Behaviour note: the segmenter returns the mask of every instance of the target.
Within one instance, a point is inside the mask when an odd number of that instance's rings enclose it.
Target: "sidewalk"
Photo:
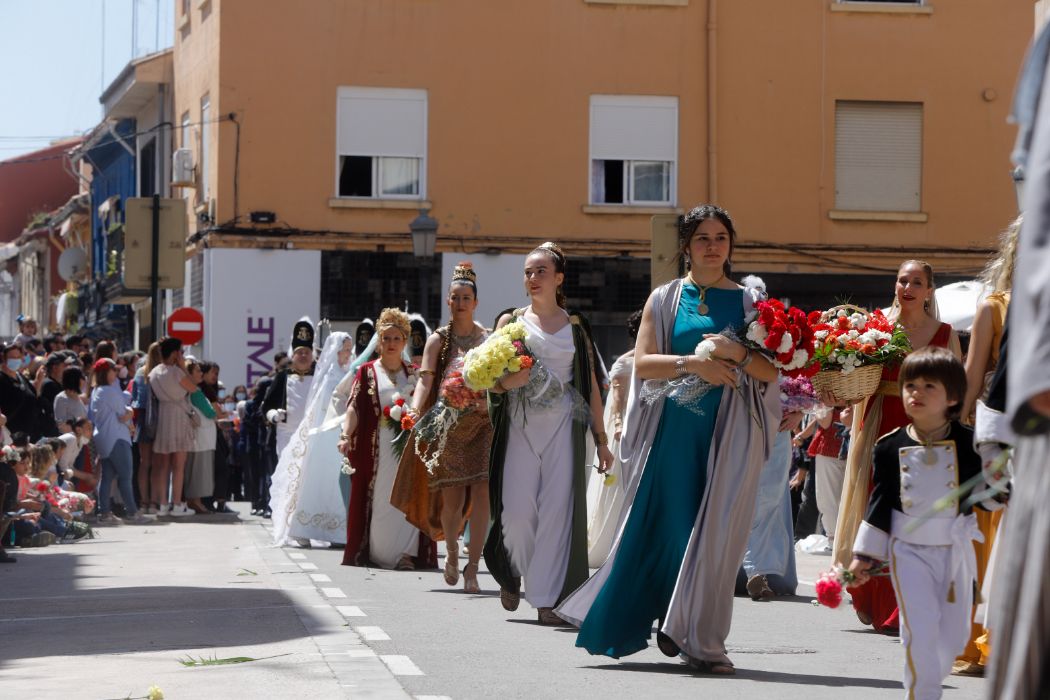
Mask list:
[[[146,525],[97,528],[97,539],[39,549],[12,549],[19,562],[0,567],[0,683],[5,697],[123,698],[144,696],[151,685],[160,686],[166,698],[273,698],[408,697],[384,664],[363,643],[339,611],[322,596],[309,574],[281,550],[267,547],[267,532],[256,517],[242,520],[206,516]],[[185,667],[178,662],[189,657],[250,657],[259,660],[231,665]]]

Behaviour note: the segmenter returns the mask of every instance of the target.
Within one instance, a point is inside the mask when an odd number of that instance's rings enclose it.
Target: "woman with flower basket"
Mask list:
[[[339,452],[347,456],[353,469],[343,564],[363,566],[371,564],[390,569],[407,570],[436,567],[436,545],[406,520],[402,512],[391,505],[390,500],[400,454],[393,443],[403,432],[401,421],[407,400],[416,386],[417,376],[415,369],[402,358],[411,331],[408,315],[395,308],[383,309],[376,324],[379,358],[361,365],[356,373],[338,445]]]
[[[852,559],[852,547],[868,502],[872,470],[872,456],[875,443],[879,437],[908,424],[897,382],[900,361],[907,352],[929,346],[950,348],[957,357],[961,357],[960,341],[950,325],[939,320],[934,296],[935,282],[933,268],[923,261],[907,260],[900,267],[896,278],[894,303],[885,319],[878,310],[865,319],[856,314],[836,315],[831,331],[817,324],[818,359],[841,358],[832,360],[850,373],[850,367],[865,367],[869,353],[863,340],[868,325],[877,325],[871,337],[877,350],[889,346],[900,348],[899,355],[887,359],[881,366],[881,378],[874,393],[863,408],[854,412],[851,441],[835,533],[834,561],[841,566],[848,566]],[[878,631],[893,635],[899,632],[899,617],[893,589],[886,579],[876,578],[852,590],[853,604],[862,623],[872,625]],[[825,352],[819,344],[836,334],[838,325],[864,324],[856,336],[838,344],[840,349]],[[821,399],[828,405],[844,406],[848,403],[837,395],[825,391]]]
[[[467,352],[483,343],[489,334],[474,318],[477,303],[477,275],[470,262],[460,262],[454,269],[447,299],[450,315],[449,325],[431,334],[426,341],[419,381],[412,399],[413,414],[420,417],[407,441],[400,463],[391,501],[409,521],[436,541],[444,539],[446,543],[444,578],[448,585],[455,586],[459,579],[459,537],[469,514],[470,531],[476,545],[470,548],[468,563],[463,571],[465,593],[480,593],[477,579],[484,538],[489,526],[488,462],[492,433],[483,391],[474,391],[466,386],[463,376],[464,358]]]
[[[501,587],[501,602],[507,611],[518,609],[521,581],[524,576],[526,600],[537,609],[539,622],[549,626],[563,623],[552,609],[587,578],[586,433],[588,421],[598,446],[599,470],[606,471],[613,461],[603,423],[603,407],[595,371],[597,355],[584,317],[566,312],[563,288],[567,259],[558,245],[546,242],[527,256],[524,271],[525,289],[531,300],[530,306],[500,314],[492,339],[474,353],[477,363],[468,357],[464,373],[468,383],[488,385],[489,367],[498,371],[489,395],[493,437],[490,461],[490,500],[493,518],[484,550],[486,565]],[[510,343],[499,347],[507,352],[492,353],[503,339]],[[505,363],[520,370],[503,373]]]
[[[654,290],[646,304],[635,350],[635,368],[621,448],[629,479],[624,523],[607,562],[557,610],[559,615],[581,627],[576,644],[590,652],[618,658],[646,649],[654,620],[661,621],[657,644],[669,657],[684,651],[694,668],[707,673],[734,674],[725,646],[732,616],[734,581],[747,544],[760,472],[769,454],[781,417],[776,370],[770,359],[719,333],[728,327],[742,330],[746,314],[760,295],[727,279],[736,232],[727,211],[703,204],[679,221],[680,251],[689,266],[688,274]],[[653,402],[641,399],[643,380],[668,383],[698,376],[708,388],[698,399],[678,400],[675,393]]]

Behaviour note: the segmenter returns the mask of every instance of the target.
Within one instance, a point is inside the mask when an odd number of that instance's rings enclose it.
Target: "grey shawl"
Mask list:
[[[727,388],[723,393],[713,433],[705,494],[695,521],[662,630],[688,655],[710,661],[727,661],[724,642],[729,633],[736,576],[745,551],[754,510],[759,476],[771,450],[781,416],[778,386],[759,382],[744,373],[738,391]],[[634,373],[621,445],[623,476],[627,483],[626,503],[608,561],[558,608],[558,615],[579,627],[612,570],[626,522],[662,415],[663,401],[648,405],[638,399],[642,380]],[[653,291],[649,307],[657,335],[657,353],[668,353],[681,292],[681,280],[675,280]]]

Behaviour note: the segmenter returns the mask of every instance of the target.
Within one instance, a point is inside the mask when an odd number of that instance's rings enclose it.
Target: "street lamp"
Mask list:
[[[1011,176],[1014,182],[1016,199],[1017,201],[1018,212],[1023,212],[1024,208],[1024,191],[1025,175],[1024,168],[1020,165],[1011,170]]]
[[[438,221],[429,215],[429,209],[420,209],[419,214],[409,225],[412,238],[413,253],[419,262],[420,268],[420,280],[419,311],[425,319],[428,309],[428,297],[430,289],[431,271],[431,262],[435,255]]]

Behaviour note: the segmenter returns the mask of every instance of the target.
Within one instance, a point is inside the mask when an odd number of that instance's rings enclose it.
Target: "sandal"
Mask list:
[[[563,626],[567,623],[563,619],[554,612],[553,608],[543,607],[538,609],[538,623],[543,626]]]
[[[471,594],[479,594],[481,591],[477,578],[479,567],[477,563],[468,563],[463,571],[464,583],[464,592]]]
[[[658,631],[657,634],[657,646],[664,655],[668,657],[677,657],[680,653],[680,649],[676,643],[667,635]]]
[[[444,568],[444,579],[447,585],[452,586],[456,586],[459,580],[458,559],[458,544],[454,542],[448,542],[447,547]]]
[[[506,611],[512,612],[518,609],[520,601],[520,578],[518,582],[519,591],[511,591],[501,586],[500,595],[501,604]]]
[[[395,571],[412,571],[416,569],[412,556],[406,554],[401,557],[395,567]]]
[[[735,675],[735,668],[732,664],[727,662],[709,661],[688,657],[687,662],[688,666],[699,673],[710,675],[722,675],[724,676]]]

